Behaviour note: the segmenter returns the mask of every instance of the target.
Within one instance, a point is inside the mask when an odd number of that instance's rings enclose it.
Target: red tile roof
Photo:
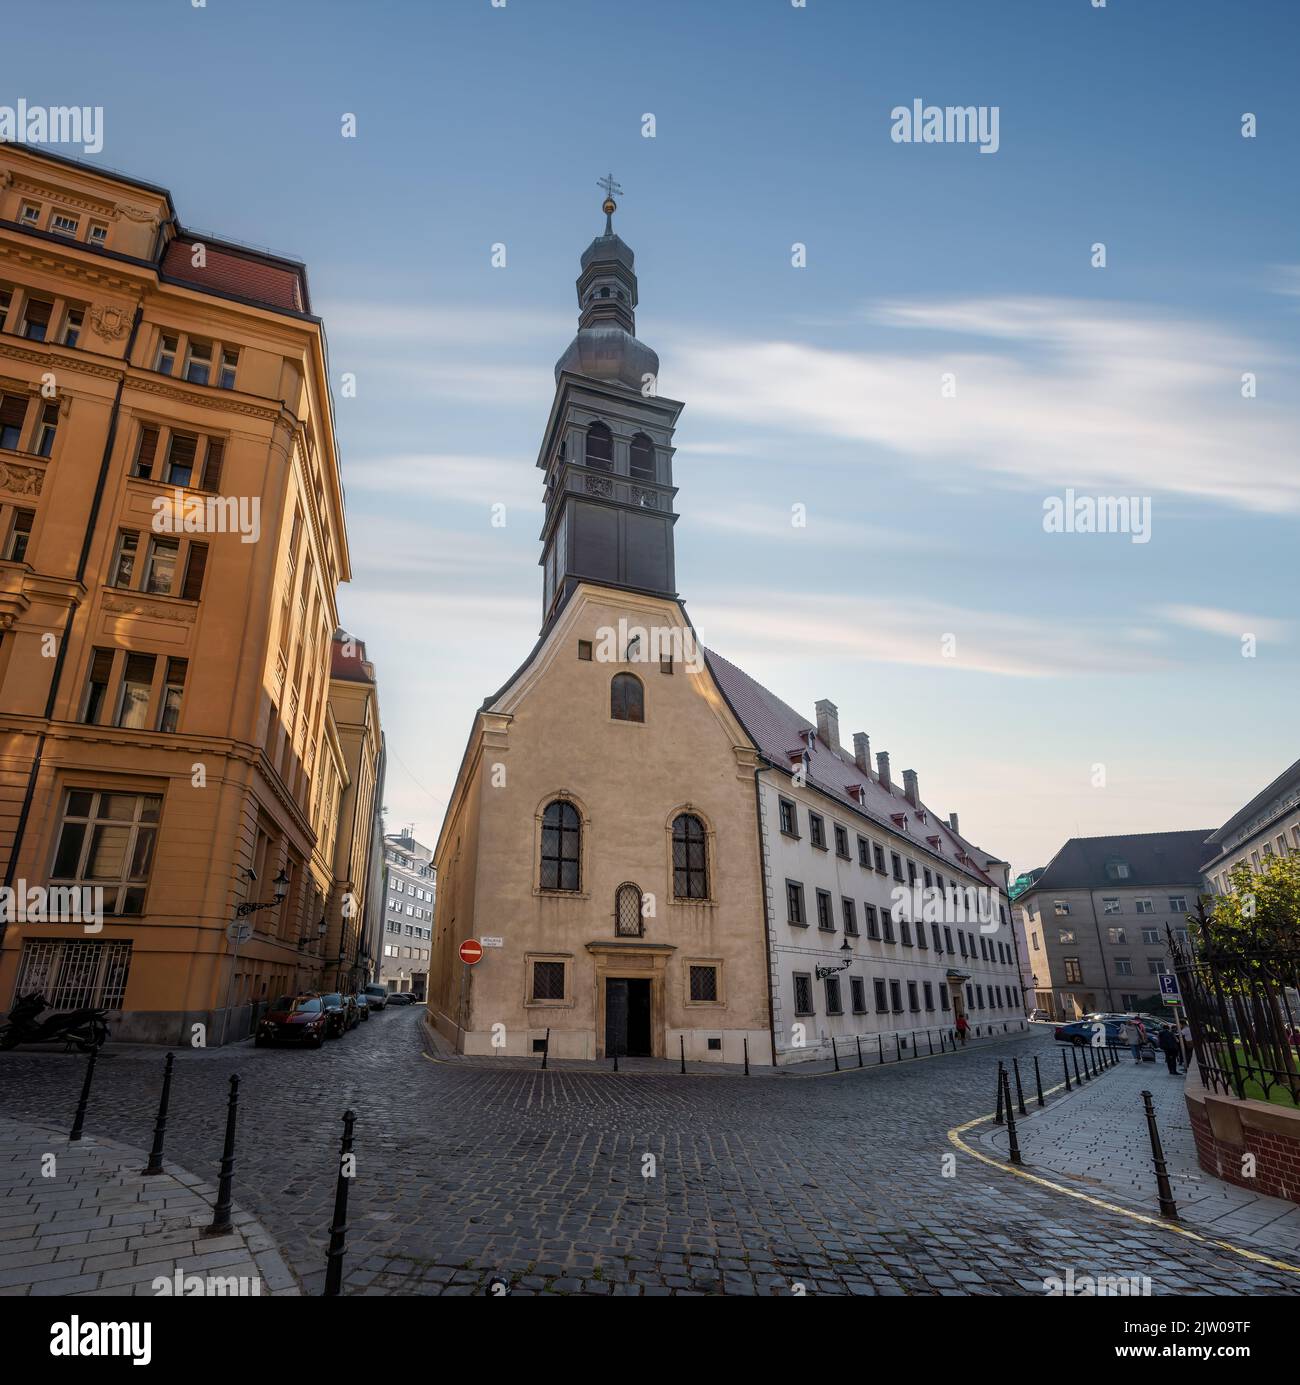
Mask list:
[[[302,269],[286,261],[280,262],[254,252],[209,241],[197,236],[183,235],[175,238],[166,245],[160,268],[164,276],[199,289],[239,297],[274,308],[300,312],[308,312]],[[195,244],[204,245],[206,263],[201,269],[192,264],[192,251]]]
[[[807,762],[806,782],[846,806],[854,815],[871,819],[879,828],[891,830],[890,821],[905,820],[911,804],[893,788],[887,790],[875,776],[863,775],[854,760],[838,747],[829,747],[816,734],[816,727],[755,680],[712,650],[706,650],[707,664],[724,695],[761,752],[769,760],[782,766],[804,754]],[[926,839],[950,866],[964,857],[963,869],[984,883],[997,885],[966,852],[969,845],[930,809],[939,833]],[[807,741],[812,731],[811,749],[793,754],[785,748],[797,740]]]

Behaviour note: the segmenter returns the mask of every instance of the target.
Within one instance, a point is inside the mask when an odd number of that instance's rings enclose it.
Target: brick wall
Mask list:
[[[1263,1103],[1239,1101],[1193,1090],[1189,1083],[1187,1104],[1200,1166],[1218,1178],[1257,1193],[1300,1203],[1300,1111],[1291,1112],[1279,1107],[1256,1110]],[[1255,1157],[1254,1177],[1246,1177],[1243,1170],[1243,1155]]]

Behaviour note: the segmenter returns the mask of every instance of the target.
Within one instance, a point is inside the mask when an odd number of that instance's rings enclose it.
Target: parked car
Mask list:
[[[391,992],[388,996],[388,1004],[393,1005],[402,1006],[416,1004],[416,998],[414,994],[410,992]]]
[[[349,1022],[349,1008],[346,998],[340,993],[328,993],[321,996],[326,1015],[326,1038],[341,1038],[352,1026]]]
[[[362,1016],[354,994],[344,992],[342,997],[346,1011],[346,1028],[350,1030],[355,1028],[360,1024]]]
[[[385,1009],[389,999],[389,993],[386,987],[380,984],[371,984],[363,988],[373,1008],[380,1010]]]
[[[370,1017],[371,1009],[368,996],[363,992],[358,992],[352,994],[351,998],[357,1009],[360,1021],[367,1021]]]
[[[316,993],[300,993],[296,995],[283,995],[276,999],[259,1023],[255,1039],[255,1046],[263,1046],[268,1043],[297,1043],[319,1048],[323,1045],[327,1031],[328,1017],[322,996]]]
[[[1104,1026],[1106,1043],[1116,1047],[1124,1047],[1123,1030],[1126,1025],[1135,1021],[1145,1024],[1141,1017],[1117,1016],[1087,1018],[1057,1027],[1054,1034],[1056,1040],[1070,1043],[1080,1047],[1098,1043],[1098,1029]],[[1144,1047],[1152,1047],[1152,1034],[1148,1029]]]
[[[1050,1020],[1047,1010],[1042,1008],[1036,1008],[1031,1011],[1029,1018],[1030,1022],[1041,1022]]]

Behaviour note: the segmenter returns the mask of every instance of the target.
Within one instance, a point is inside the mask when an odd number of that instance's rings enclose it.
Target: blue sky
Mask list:
[[[596,178],[611,168],[625,189],[616,225],[638,254],[640,336],[662,356],[661,391],[687,403],[678,431],[678,584],[701,636],[810,716],[819,696],[838,702],[844,734],[863,728],[972,839],[1023,869],[1044,863],[1067,835],[1215,826],[1295,758],[1297,515],[1300,91],[1293,78],[1300,9],[1288,0],[1005,0],[915,0],[903,6],[860,0],[550,0],[436,0],[432,3],[48,3],[10,18],[6,86],[32,103],[105,106],[104,163],[169,187],[187,224],[303,257],[329,337],[333,374],[356,373],[359,397],[337,401],[355,572],[340,609],[377,664],[390,751],[388,816],[433,840],[474,710],[531,648],[540,616],[538,444],[553,389],[552,365],[573,335],[578,254],[602,226]],[[1000,148],[891,142],[890,109],[914,101],[999,107]],[[1043,502],[1066,492],[1151,498],[1151,539],[1043,532]],[[342,113],[357,114],[358,138],[340,138]],[[1256,373],[1258,397],[1241,398],[1242,373]],[[1257,138],[1241,138],[1243,112],[1258,116]],[[507,504],[507,526],[490,527],[492,504]],[[807,267],[791,267],[792,243],[807,245]]]

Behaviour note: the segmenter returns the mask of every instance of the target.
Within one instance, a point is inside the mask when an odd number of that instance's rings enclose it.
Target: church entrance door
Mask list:
[[[605,981],[605,1051],[607,1055],[634,1056],[650,1056],[652,1052],[651,1023],[651,984],[648,978],[607,977]]]

